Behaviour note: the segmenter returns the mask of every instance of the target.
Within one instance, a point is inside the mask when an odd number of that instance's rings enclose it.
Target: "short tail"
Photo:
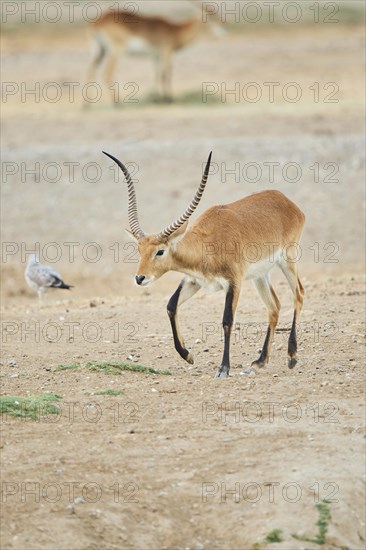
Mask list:
[[[65,283],[60,279],[55,279],[51,286],[52,288],[67,289],[69,290],[74,287],[73,285],[69,285]]]
[[[62,283],[62,284],[59,288],[63,289],[67,289],[69,290],[75,287],[72,285],[68,285],[64,283]]]

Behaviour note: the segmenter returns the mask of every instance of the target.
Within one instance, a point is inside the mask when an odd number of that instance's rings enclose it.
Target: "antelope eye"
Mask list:
[[[156,256],[162,256],[165,252],[165,250],[163,249],[159,250],[158,250],[156,254]]]

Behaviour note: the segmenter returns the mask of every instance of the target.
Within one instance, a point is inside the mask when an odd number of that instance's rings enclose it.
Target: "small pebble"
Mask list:
[[[255,377],[258,372],[254,369],[250,367],[240,372],[241,375],[246,375],[250,377]]]

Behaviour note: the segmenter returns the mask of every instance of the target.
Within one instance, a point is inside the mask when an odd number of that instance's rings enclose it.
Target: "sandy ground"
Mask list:
[[[2,416],[2,548],[7,549],[224,549],[315,549],[320,545],[293,539],[292,534],[310,538],[317,533],[317,501],[329,498],[332,517],[324,549],[365,547],[363,362],[364,356],[364,244],[363,31],[359,26],[311,26],[288,28],[259,28],[213,41],[203,40],[176,56],[174,86],[178,101],[167,107],[143,101],[153,84],[152,60],[145,57],[125,57],[118,70],[138,85],[140,104],[111,108],[106,97],[85,112],[78,96],[72,104],[63,96],[58,103],[23,101],[18,93],[3,103],[2,260],[2,396],[20,396],[54,392],[62,396],[59,415],[42,417],[38,422]],[[213,379],[222,351],[221,321],[224,295],[200,293],[181,309],[182,331],[196,358],[194,367],[184,363],[174,351],[165,305],[180,277],[171,273],[143,292],[132,284],[137,258],[134,246],[123,231],[127,224],[125,185],[101,154],[103,149],[118,155],[134,169],[143,228],[156,232],[180,215],[196,189],[208,152],[213,149],[215,165],[199,210],[269,187],[278,188],[298,203],[307,217],[299,267],[307,295],[299,329],[299,363],[293,371],[286,369],[287,330],[292,317],[292,301],[288,287],[278,274],[273,279],[283,306],[269,366],[253,377],[241,374],[260,351],[266,328],[266,313],[250,282],[243,285],[233,340],[231,377],[225,381]],[[50,83],[80,82],[89,56],[85,36],[70,31],[66,37],[14,32],[4,36],[2,66],[7,82]],[[197,97],[204,82],[235,84],[280,82],[280,90],[289,82],[297,82],[303,93],[299,103],[286,102],[280,94],[273,103],[266,100],[201,104]],[[54,293],[42,307],[23,279],[25,252],[38,247],[43,261],[52,263],[75,288],[69,293]],[[137,363],[172,372],[170,376],[127,372],[117,375],[80,370],[56,371],[57,365],[93,361],[121,361],[130,356]],[[265,536],[274,529],[282,529],[283,542],[266,545]],[[324,101],[333,88],[323,89],[327,83],[337,83],[336,104]],[[97,390],[122,389],[121,396],[93,395]],[[322,100],[315,102],[311,86],[318,81]],[[178,100],[193,91],[196,99],[184,104]],[[272,183],[267,163],[276,163]],[[69,165],[76,162],[74,176],[70,177]]]

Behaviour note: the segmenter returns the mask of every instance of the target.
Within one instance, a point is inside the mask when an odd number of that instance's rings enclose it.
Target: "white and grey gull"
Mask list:
[[[65,283],[58,272],[51,267],[40,263],[36,254],[31,254],[28,261],[25,271],[25,279],[30,288],[34,289],[38,294],[39,300],[42,301],[44,293],[51,288],[56,289],[70,289],[74,287]]]

